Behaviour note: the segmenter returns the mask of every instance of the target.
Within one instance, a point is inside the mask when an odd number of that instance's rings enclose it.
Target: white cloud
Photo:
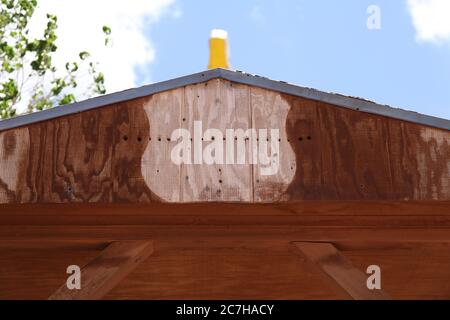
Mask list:
[[[62,1],[46,0],[39,0],[37,9],[30,24],[30,32],[36,36],[41,36],[45,26],[47,12],[58,16],[57,43],[58,49],[54,57],[57,67],[63,69],[66,62],[75,60],[79,52],[84,50],[90,52],[93,60],[99,62],[98,69],[105,74],[105,84],[108,92],[113,92],[130,88],[137,85],[137,76],[134,68],[142,68],[144,74],[150,63],[154,60],[155,50],[148,36],[145,32],[149,25],[156,23],[161,16],[168,12],[173,17],[179,17],[181,13],[180,9],[173,6],[175,0],[66,0]],[[102,25],[109,25],[112,30],[112,45],[108,48],[104,46],[104,36],[102,30]],[[80,81],[87,82],[89,78],[85,75]]]
[[[450,41],[450,0],[408,0],[407,4],[416,30],[416,37],[417,41],[422,42],[441,43],[446,41]]]

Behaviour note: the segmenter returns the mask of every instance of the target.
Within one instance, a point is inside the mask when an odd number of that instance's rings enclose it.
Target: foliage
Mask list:
[[[56,41],[57,17],[51,14],[47,14],[47,23],[42,37],[35,39],[30,36],[29,23],[35,11],[37,4],[37,0],[0,0],[0,119],[5,119],[16,115],[18,105],[26,106],[27,112],[32,112],[51,108],[57,105],[65,105],[76,101],[77,80],[80,74],[80,70],[88,70],[89,80],[88,92],[84,93],[84,96],[89,96],[106,93],[104,75],[96,69],[97,64],[92,61],[89,52],[83,50],[79,53],[77,61],[70,61],[65,64],[65,70],[58,70],[54,64],[52,58],[57,51]],[[111,28],[104,26],[103,31],[105,38],[105,46],[110,43]]]

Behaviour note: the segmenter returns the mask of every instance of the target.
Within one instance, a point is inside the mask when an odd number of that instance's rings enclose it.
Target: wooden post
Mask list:
[[[49,300],[88,300],[101,299],[142,262],[152,254],[153,250],[152,241],[117,241],[112,243],[105,249],[93,260],[81,269],[81,289],[75,289],[69,290],[65,284],[49,297]]]
[[[345,291],[352,299],[359,300],[389,300],[390,296],[381,290],[371,290],[367,288],[367,277],[369,276],[353,266],[353,265],[332,243],[306,242],[294,242],[293,245],[297,252],[306,258],[309,263],[315,267],[324,277],[325,281],[335,288]]]

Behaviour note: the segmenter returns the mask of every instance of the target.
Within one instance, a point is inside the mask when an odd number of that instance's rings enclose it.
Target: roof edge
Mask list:
[[[8,130],[43,121],[49,120],[82,112],[130,100],[147,96],[164,91],[170,90],[194,84],[205,82],[216,78],[220,78],[234,82],[276,91],[308,99],[322,102],[353,110],[379,115],[433,127],[441,129],[450,130],[450,120],[422,114],[415,112],[391,107],[366,100],[333,93],[329,93],[313,89],[290,84],[285,82],[272,80],[267,78],[238,71],[234,71],[223,69],[213,69],[165,81],[100,96],[63,106],[59,106],[51,109],[15,117],[7,120],[0,121],[0,131]]]
[[[379,115],[433,127],[441,129],[450,130],[450,120],[423,114],[417,112],[396,108],[360,98],[352,97],[339,94],[320,91],[315,89],[298,86],[281,81],[277,81],[262,77],[241,72],[237,72],[223,69],[220,69],[221,78],[231,81],[263,88],[280,92],[291,95],[335,105],[341,107],[358,111]]]

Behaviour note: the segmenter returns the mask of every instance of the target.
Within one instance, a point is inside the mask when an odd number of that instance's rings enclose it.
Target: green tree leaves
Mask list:
[[[111,37],[110,39],[111,32],[111,28],[108,26],[104,25],[102,28],[103,34],[104,32],[105,38],[104,45],[107,46],[109,46],[111,43]]]
[[[14,108],[11,108],[15,100],[16,102],[19,92],[16,82],[12,79],[8,79],[8,80],[0,84],[0,118],[8,118],[13,116],[17,113]]]
[[[35,11],[37,4],[37,0],[0,0],[0,119],[8,118],[16,115],[16,110],[19,103],[27,105],[28,112],[39,111],[59,105],[65,105],[76,101],[77,80],[82,70],[87,70],[91,84],[84,96],[91,96],[95,94],[102,94],[106,93],[104,74],[96,70],[97,64],[90,60],[92,56],[86,51],[80,51],[78,61],[70,61],[65,64],[64,70],[57,70],[52,58],[57,51],[57,16],[47,13],[47,23],[41,38],[34,39],[29,36],[29,22]],[[110,44],[111,27],[103,26],[102,30],[105,36],[105,46]]]

